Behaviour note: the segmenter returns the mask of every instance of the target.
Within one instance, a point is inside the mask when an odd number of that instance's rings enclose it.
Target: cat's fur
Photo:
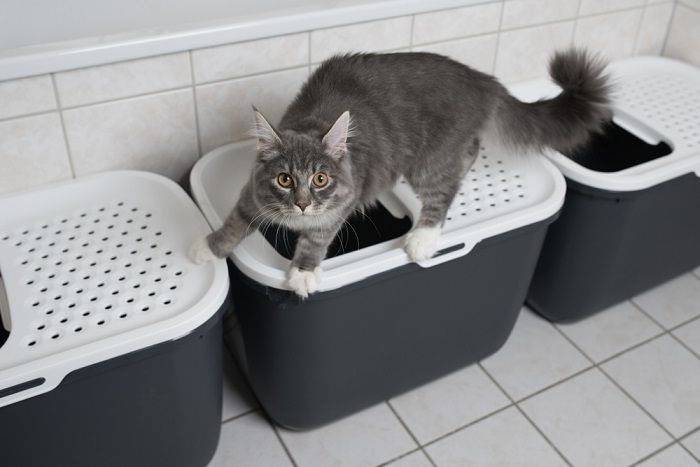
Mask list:
[[[422,200],[422,211],[406,241],[406,250],[412,260],[428,259],[436,252],[440,226],[465,174],[477,156],[481,138],[487,135],[507,144],[517,153],[550,147],[565,152],[587,141],[590,134],[600,130],[611,115],[608,105],[608,84],[603,65],[582,51],[573,50],[556,54],[550,62],[550,76],[563,90],[556,98],[525,104],[512,97],[495,78],[442,56],[426,53],[364,54],[337,56],[326,61],[310,76],[275,129],[256,111],[258,159],[250,179],[224,225],[193,250],[195,260],[226,256],[250,231],[267,222],[282,224],[300,233],[289,276],[289,285],[302,297],[316,290],[321,273],[319,267],[328,247],[345,218],[355,210],[371,204],[403,174]],[[331,179],[325,188],[315,188],[310,178],[321,170]],[[279,173],[291,174],[295,185],[287,190],[276,182]],[[303,212],[295,203],[310,204]]]

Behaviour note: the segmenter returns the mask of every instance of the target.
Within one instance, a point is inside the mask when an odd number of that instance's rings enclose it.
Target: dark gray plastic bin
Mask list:
[[[467,176],[445,222],[438,256],[419,264],[411,263],[402,248],[406,233],[420,208],[420,202],[407,184],[400,182],[381,200],[379,207],[352,219],[324,261],[320,291],[303,301],[285,286],[294,239],[290,233],[272,226],[265,236],[255,231],[232,252],[232,293],[238,321],[230,338],[255,393],[266,411],[278,424],[295,429],[306,429],[322,425],[409,390],[472,363],[496,351],[505,342],[521,309],[547,227],[555,219],[564,199],[564,179],[545,158],[501,157],[486,149]],[[191,180],[193,194],[212,226],[218,227],[229,212],[249,174],[255,156],[254,143],[246,142],[222,147],[202,158],[193,170]]]
[[[615,122],[587,146],[569,155],[573,160],[557,154],[551,157],[566,177],[568,189],[562,214],[548,232],[527,299],[529,306],[551,321],[573,321],[605,309],[686,272],[700,265],[700,126],[700,69],[668,59],[643,57],[626,60],[613,64],[612,73],[616,84],[615,101]],[[538,84],[532,83],[519,88],[520,92],[533,93]]]

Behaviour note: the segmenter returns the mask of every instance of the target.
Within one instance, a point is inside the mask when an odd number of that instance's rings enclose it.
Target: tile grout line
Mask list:
[[[648,12],[648,5],[645,4],[642,8],[642,12],[638,21],[635,34],[631,55],[635,55],[637,52],[637,46],[638,48],[641,33],[642,25],[646,16]]]
[[[505,8],[505,0],[500,2],[499,22],[496,31],[496,40],[493,58],[490,71],[491,75],[495,75],[499,54],[500,43],[502,32],[502,27]]]
[[[196,135],[196,139],[198,155],[198,159],[203,156],[202,149],[200,127],[198,107],[198,102],[196,93],[195,76],[193,57],[192,50],[188,51],[188,61],[190,69],[191,86],[192,94],[194,115],[194,119]]]
[[[677,10],[678,0],[672,2],[672,9],[669,21],[664,37],[660,54],[662,57],[665,53],[668,40],[673,24]]]
[[[311,73],[312,61],[312,44],[311,37],[312,31],[308,31],[306,32],[307,44],[307,59],[308,75],[312,74]]]
[[[687,3],[683,0],[677,0],[677,1],[673,3],[678,4],[679,4],[693,11],[698,12],[700,13],[700,9],[697,7],[693,5]]]
[[[576,34],[578,29],[580,14],[582,8],[583,0],[579,0],[577,6],[576,15],[574,19],[574,23],[570,43],[572,46],[575,44]]]
[[[698,455],[697,455],[683,444],[683,440],[687,439],[689,437],[698,433],[700,433],[700,427],[693,430],[692,430],[679,439],[679,444],[685,451],[691,455],[691,457],[695,460],[700,464],[700,456]]]
[[[681,444],[675,440],[670,442],[655,450],[649,454],[634,462],[629,466],[632,467],[638,466],[641,464],[655,456],[661,452],[671,447],[676,444]]]
[[[410,31],[409,40],[409,51],[413,51],[414,34],[415,20],[416,16],[414,13],[411,17]]]
[[[298,467],[298,464],[294,458],[291,452],[283,440],[279,432],[279,428],[275,422],[271,419],[269,417],[266,412],[262,409],[262,414],[265,419],[270,427],[271,427],[283,449],[291,463],[294,467]]]
[[[427,442],[421,445],[422,448],[426,448],[443,440],[450,436],[455,434],[481,422],[506,410],[514,406],[516,404],[510,403],[502,407],[486,414],[454,429]]]
[[[259,410],[259,408],[255,407],[257,408],[252,408],[245,411],[241,413],[224,420],[220,421],[222,426],[228,423],[243,417],[247,415],[249,415]]]
[[[65,123],[64,118],[63,111],[55,77],[55,73],[50,73],[51,82],[54,95],[56,102],[58,114],[64,141],[64,147],[66,151],[66,155],[68,159],[69,165],[71,172],[72,178],[76,177],[75,165],[73,159]]]
[[[592,363],[594,367],[601,373],[644,413],[663,430],[666,434],[670,436],[672,440],[677,441],[677,438],[662,424],[639,402],[610,375],[590,357],[572,340],[556,326],[551,325],[573,346],[587,359]],[[649,340],[649,342],[662,337],[667,333],[662,333],[657,336]],[[607,361],[613,360],[611,359],[605,360]]]
[[[573,465],[560,450],[531,419],[519,405],[505,390],[489,372],[478,362],[477,364],[492,382],[511,402],[511,406],[515,408],[540,435],[569,467],[573,467]]]
[[[402,418],[395,409],[392,405],[389,400],[385,401],[385,402],[388,407],[415,443],[419,450],[422,451],[429,461],[434,467],[438,466],[424,449],[420,442],[412,432]]]
[[[425,454],[423,450],[419,447],[398,456],[390,459],[385,462],[378,464],[377,467],[386,467],[395,462],[401,459],[403,459],[407,457],[416,453],[420,453],[422,452]],[[431,461],[433,460],[429,458],[430,462]]]

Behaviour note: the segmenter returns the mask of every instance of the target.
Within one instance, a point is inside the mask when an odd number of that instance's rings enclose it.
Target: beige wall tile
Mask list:
[[[504,7],[501,29],[507,29],[532,25],[543,23],[575,18],[579,4],[579,0],[506,0]]]
[[[406,16],[397,18],[313,31],[311,33],[311,62],[318,62],[322,61],[337,53],[350,52],[362,52],[383,51],[407,47],[410,43],[411,17]]]
[[[495,56],[497,40],[497,34],[481,36],[460,40],[444,42],[429,45],[413,47],[413,50],[419,52],[430,52],[448,56],[453,59],[461,62],[471,67],[487,73],[492,73]]]
[[[675,58],[700,66],[700,33],[700,11],[696,11],[682,5],[677,5],[664,51],[664,55]]]
[[[588,15],[612,11],[640,6],[645,4],[645,0],[581,0],[581,4],[579,14],[582,15]]]
[[[664,4],[651,5],[645,8],[640,27],[635,48],[635,54],[656,55],[661,54],[673,11],[673,3],[666,3]]]
[[[114,99],[129,97],[141,94],[166,90],[191,85],[191,75],[188,52],[166,55],[63,72],[56,74],[56,83],[62,107],[67,107],[93,103]]]
[[[0,82],[0,119],[41,112],[52,110],[56,108],[56,102],[52,84],[49,75],[40,76]]]
[[[570,45],[574,26],[573,20],[565,22],[510,31],[501,33],[496,59],[495,72],[496,76],[506,82],[511,82],[543,76],[547,75],[547,64],[554,51],[566,48]]]
[[[626,11],[578,19],[574,43],[578,46],[587,48],[594,52],[600,53],[609,60],[615,60],[629,56],[633,53],[636,37],[641,20],[643,9],[637,9]]]
[[[428,13],[416,15],[413,30],[413,43],[418,44],[451,39],[481,34],[498,30],[502,4],[498,2]]]
[[[60,120],[57,112],[43,115],[34,116],[0,122],[0,193],[30,188],[49,182],[68,178],[72,176],[69,160],[66,151]]]
[[[64,119],[76,175],[115,169],[137,169],[157,172],[179,181],[197,159],[197,149],[192,90],[187,89],[64,111]]]
[[[304,65],[309,62],[309,33],[302,33],[226,45],[217,47],[195,50],[192,53],[195,81],[199,83],[226,79]]]
[[[202,151],[207,152],[223,144],[248,138],[253,123],[251,106],[255,105],[273,124],[277,124],[284,111],[300,88],[308,75],[308,67],[200,86],[196,89]]]

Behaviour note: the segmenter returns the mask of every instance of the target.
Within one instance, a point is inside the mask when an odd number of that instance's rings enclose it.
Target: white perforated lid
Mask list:
[[[439,250],[456,248],[447,253],[419,263],[422,267],[429,267],[468,254],[481,240],[550,218],[558,212],[564,200],[565,184],[563,177],[545,157],[538,155],[501,154],[482,147],[478,160],[464,179],[460,190],[449,211],[439,242]],[[198,161],[191,174],[191,185],[194,196],[213,228],[219,228],[237,200],[241,189],[248,179],[255,157],[255,145],[252,140],[221,147],[211,152]],[[324,260],[322,264],[323,274],[318,290],[325,291],[335,289],[410,262],[403,248],[405,236]],[[236,266],[248,276],[265,285],[287,290],[286,275],[291,262],[279,254],[259,232],[255,231],[233,250],[231,257]],[[379,200],[396,217],[408,216],[417,220],[421,205],[418,197],[406,182],[401,181]]]
[[[71,371],[186,335],[205,322],[219,309],[228,292],[228,274],[224,260],[197,266],[187,258],[188,246],[211,230],[192,201],[177,184],[161,176],[143,172],[123,171],[94,175],[32,191],[0,197],[0,271],[7,299],[0,294],[0,309],[5,327],[10,329],[9,339],[0,348],[0,407],[53,389]],[[13,389],[30,381],[39,385],[17,392]]]
[[[684,63],[662,57],[636,57],[611,63],[610,70],[614,85],[613,101],[615,123],[650,144],[656,144],[663,140],[670,144],[673,150],[671,154],[618,172],[599,172],[585,168],[559,153],[550,153],[551,159],[568,178],[592,187],[614,191],[633,191],[645,189],[680,176],[694,172],[700,176],[700,95],[700,69]],[[537,80],[512,85],[509,90],[521,100],[531,101],[556,95],[560,89],[548,80]]]

